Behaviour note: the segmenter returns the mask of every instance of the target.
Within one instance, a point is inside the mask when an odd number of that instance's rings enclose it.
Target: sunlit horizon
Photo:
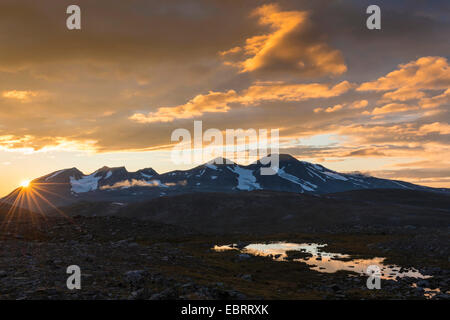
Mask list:
[[[162,174],[172,171],[179,170],[189,170],[203,163],[176,165],[170,161],[170,155],[165,153],[155,156],[144,153],[135,153],[133,158],[127,163],[120,158],[108,157],[105,155],[98,155],[98,159],[93,159],[93,155],[89,156],[89,161],[84,160],[77,163],[68,161],[68,165],[63,167],[52,167],[53,164],[51,160],[46,161],[46,167],[26,167],[26,178],[22,178],[18,177],[17,181],[2,182],[0,185],[0,197],[4,197],[18,187],[29,187],[31,181],[54,172],[65,169],[76,168],[86,175],[92,174],[97,170],[105,166],[110,167],[125,167],[129,172],[133,172],[150,167]],[[359,172],[372,175],[376,177],[404,181],[421,185],[438,188],[449,188],[448,182],[443,183],[429,180],[413,179],[406,177],[394,177],[386,173],[383,175],[382,168],[387,167],[391,162],[380,161],[378,158],[361,160],[353,159],[348,159],[346,162],[341,159],[330,159],[321,162],[320,159],[295,157],[299,160],[323,165],[329,169],[343,173]],[[237,164],[246,165],[258,159],[258,157],[251,159],[234,159]],[[372,170],[367,170],[367,166],[372,167]],[[141,159],[141,157],[148,158],[148,160]],[[57,158],[52,161],[58,162]],[[115,154],[116,157],[121,154]],[[21,169],[22,173],[25,170]]]

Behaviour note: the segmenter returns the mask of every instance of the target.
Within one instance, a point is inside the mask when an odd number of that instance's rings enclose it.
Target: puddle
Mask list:
[[[438,288],[434,289],[427,288],[424,288],[424,296],[428,298],[428,299],[432,299],[435,295],[441,292],[442,291]]]
[[[424,292],[424,296],[429,299],[431,299],[437,294],[441,293],[441,292],[440,288],[430,289],[432,288],[423,288]],[[415,283],[414,282],[411,286],[411,287],[416,288],[418,288],[418,285]]]
[[[232,246],[234,245],[225,245],[221,246],[215,245],[213,249],[214,251],[221,252],[231,250],[237,250],[239,249]]]
[[[355,272],[365,276],[368,265],[377,265],[381,270],[381,279],[398,281],[398,278],[408,277],[420,279],[430,278],[433,276],[424,275],[414,268],[403,268],[399,266],[390,264],[384,264],[385,258],[379,257],[368,259],[352,259],[349,255],[337,253],[333,253],[322,250],[327,246],[326,244],[308,243],[296,244],[298,243],[277,242],[268,244],[258,243],[248,245],[240,249],[235,245],[228,245],[216,246],[212,249],[216,251],[236,250],[245,253],[257,256],[266,256],[278,261],[286,261],[290,260],[308,264],[311,270],[326,273],[333,273],[342,270]],[[288,259],[287,251],[297,251],[303,256],[300,258]]]

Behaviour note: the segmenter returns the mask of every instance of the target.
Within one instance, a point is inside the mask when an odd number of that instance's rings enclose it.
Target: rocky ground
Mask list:
[[[447,229],[394,228],[380,230],[359,226],[331,229],[326,232],[305,231],[287,234],[223,234],[219,235],[203,234],[180,227],[155,222],[113,217],[87,217],[78,216],[71,218],[16,217],[10,221],[6,218],[1,221],[0,246],[0,299],[254,299],[426,299],[426,290],[440,288],[441,292],[434,295],[433,299],[448,299],[450,287],[449,237]],[[367,290],[366,278],[349,272],[323,273],[310,270],[306,264],[295,262],[278,262],[266,257],[244,256],[238,251],[216,252],[210,249],[217,244],[261,242],[281,240],[296,242],[315,242],[328,243],[328,249],[358,257],[387,256],[387,262],[407,267],[414,267],[434,277],[426,280],[404,279],[397,281],[382,280],[382,290]],[[68,290],[66,284],[66,268],[70,265],[77,265],[81,268],[82,280],[82,290]]]

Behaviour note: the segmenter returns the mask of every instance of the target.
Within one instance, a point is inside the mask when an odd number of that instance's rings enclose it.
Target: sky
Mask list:
[[[187,164],[174,164],[169,154],[174,145],[170,135],[177,127],[193,131],[194,120],[202,120],[204,129],[280,129],[281,152],[343,172],[359,171],[379,177],[402,180],[434,187],[450,187],[450,1],[405,1],[326,0],[304,1],[209,0],[131,1],[1,0],[0,9],[0,196],[6,195],[24,180],[32,179],[60,169],[76,167],[88,174],[103,166],[124,166],[131,171],[150,166],[159,172],[194,167]],[[368,30],[366,8],[373,3],[381,7],[381,30]],[[66,8],[75,3],[81,7],[81,30],[68,30]]]

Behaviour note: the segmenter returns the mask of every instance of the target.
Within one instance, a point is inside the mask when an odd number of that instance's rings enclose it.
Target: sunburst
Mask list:
[[[30,180],[25,180],[21,182],[20,185],[22,188],[28,188],[30,185]]]
[[[52,211],[56,212],[61,216],[67,219],[72,223],[75,221],[68,216],[45,196],[45,194],[58,197],[65,198],[47,189],[46,186],[58,184],[60,183],[46,183],[32,182],[28,180],[20,182],[20,188],[17,189],[11,194],[5,198],[5,203],[9,203],[10,207],[7,213],[1,220],[3,220],[0,224],[0,232],[5,231],[13,220],[17,218],[20,219],[24,218],[29,219],[37,228],[39,223],[47,220],[47,215],[45,211]],[[47,208],[44,210],[41,206],[43,203]],[[42,221],[39,217],[44,219]]]

